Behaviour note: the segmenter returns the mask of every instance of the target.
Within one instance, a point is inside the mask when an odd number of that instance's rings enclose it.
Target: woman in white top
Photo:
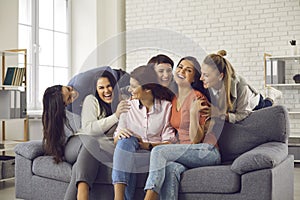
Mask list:
[[[112,73],[107,70],[99,73],[96,77],[94,85],[96,88],[95,95],[89,95],[85,97],[82,108],[81,116],[82,128],[81,133],[86,134],[94,136],[98,141],[103,154],[99,155],[94,155],[99,161],[108,165],[112,166],[112,155],[114,151],[114,145],[112,141],[113,139],[112,137],[120,117],[121,113],[127,112],[129,110],[130,106],[127,101],[120,100],[118,85],[116,80]],[[92,148],[90,151],[93,152]]]
[[[201,69],[201,75],[200,80],[202,80],[204,88],[209,89],[212,103],[213,104],[211,116],[214,117],[219,117],[231,123],[234,123],[242,120],[248,116],[252,111],[267,107],[272,106],[275,99],[281,98],[281,92],[273,88],[269,88],[270,90],[269,96],[265,99],[254,88],[249,85],[243,77],[235,73],[235,71],[231,64],[224,56],[226,56],[226,50],[222,50],[215,54],[211,54],[206,57],[203,62]]]

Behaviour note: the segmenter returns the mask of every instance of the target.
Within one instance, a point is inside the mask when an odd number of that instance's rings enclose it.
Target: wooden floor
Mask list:
[[[9,181],[4,182],[0,182],[0,199],[3,200],[16,200],[15,195],[14,179]],[[300,164],[296,164],[294,170],[294,200],[300,200]]]

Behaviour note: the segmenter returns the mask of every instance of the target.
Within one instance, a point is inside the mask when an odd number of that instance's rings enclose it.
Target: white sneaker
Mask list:
[[[272,99],[274,101],[275,101],[282,98],[282,92],[270,86],[267,86],[266,89],[266,97]]]

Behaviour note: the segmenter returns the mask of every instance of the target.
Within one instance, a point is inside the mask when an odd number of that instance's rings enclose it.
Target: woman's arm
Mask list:
[[[228,112],[228,121],[231,123],[235,123],[244,119],[252,112],[252,110],[250,106],[250,98],[252,93],[248,86],[246,85],[242,85],[237,88],[238,92],[236,102],[236,107],[234,111],[230,112]]]
[[[164,125],[161,134],[161,138],[162,144],[165,144],[165,142],[172,143],[176,143],[177,141],[177,139],[175,135],[176,133],[175,129],[171,126],[170,121],[172,109],[172,103],[168,102],[164,102],[166,106],[164,108],[163,106],[162,112],[165,112],[164,118],[165,119],[161,122],[165,124]]]
[[[83,103],[82,111],[81,115],[82,121],[82,128],[84,133],[94,135],[99,135],[103,134],[108,130],[115,124],[118,122],[118,118],[115,113],[108,117],[99,118],[99,115],[101,111],[100,108],[98,101],[93,95],[88,95],[85,99]]]
[[[197,97],[199,98],[195,100],[191,103],[190,112],[190,121],[189,134],[191,142],[194,144],[200,143],[203,139],[205,134],[205,127],[206,123],[208,123],[210,116],[209,116],[206,114],[210,112],[201,112],[204,110],[210,109],[210,107],[206,98],[202,97]]]

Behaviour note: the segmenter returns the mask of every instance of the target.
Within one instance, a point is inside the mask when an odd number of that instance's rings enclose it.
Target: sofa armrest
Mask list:
[[[44,151],[42,145],[42,141],[38,140],[39,141],[30,141],[22,143],[17,144],[15,148],[14,147],[14,152],[19,155],[28,159],[31,160],[35,159],[36,157],[44,155]]]
[[[286,143],[276,142],[269,142],[258,146],[243,154],[236,158],[232,164],[231,169],[232,170],[238,174],[242,174],[253,171],[262,169],[271,168],[272,168],[276,166],[283,161],[287,157],[288,153],[288,146]]]

